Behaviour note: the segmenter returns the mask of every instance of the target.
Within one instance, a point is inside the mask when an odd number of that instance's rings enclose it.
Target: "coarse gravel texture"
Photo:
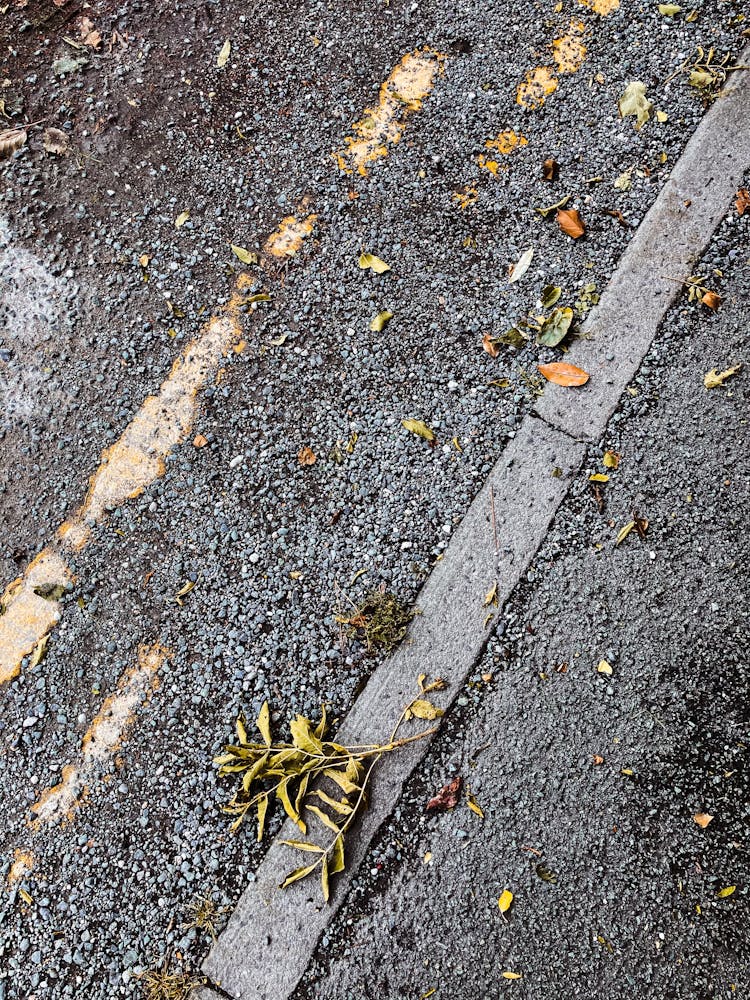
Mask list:
[[[238,265],[227,243],[253,248],[308,194],[318,215],[316,233],[279,278],[257,273],[274,298],[246,319],[246,351],[222,362],[223,378],[206,392],[196,428],[210,440],[200,452],[187,442],[170,457],[164,477],[112,516],[72,566],[77,580],[44,660],[0,692],[4,873],[16,847],[32,847],[38,863],[22,884],[33,904],[11,890],[0,906],[0,999],[131,995],[137,971],[169,954],[195,968],[209,940],[182,926],[194,892],[231,906],[250,878],[262,850],[249,837],[229,838],[211,761],[241,708],[251,717],[268,696],[279,724],[297,710],[312,714],[325,699],[342,715],[377,660],[340,635],[333,612],[382,582],[410,603],[492,464],[535,398],[534,364],[558,353],[504,348],[495,360],[481,349],[482,333],[501,333],[530,312],[544,284],[560,284],[567,305],[589,281],[601,288],[704,111],[682,75],[664,83],[697,44],[736,53],[741,39],[737,3],[697,4],[698,20],[660,17],[649,2],[600,19],[579,5],[462,5],[393,3],[378,12],[341,3],[268,7],[233,4],[92,4],[86,12],[106,40],[73,75],[55,76],[52,63],[81,53],[62,39],[77,36],[77,7],[50,12],[35,1],[2,17],[9,43],[0,74],[25,101],[25,116],[68,131],[74,151],[62,159],[44,154],[39,133],[2,170],[0,249],[0,505],[3,522],[0,563],[4,582],[15,577],[80,501],[98,458],[164,378],[176,354],[228,296]],[[71,825],[34,835],[26,826],[29,807],[79,751],[81,735],[143,643],[159,640],[175,654],[103,783],[95,785]],[[364,179],[339,176],[331,157],[402,54],[425,43],[447,54],[442,75],[393,152]],[[587,60],[536,113],[515,104],[515,87],[531,66],[550,63],[550,45],[574,16],[586,24]],[[637,77],[670,118],[637,131],[617,114],[617,97]],[[571,193],[587,224],[586,239],[573,243],[533,210]],[[475,164],[485,140],[510,127],[529,138],[494,178]],[[400,428],[402,417],[424,418],[439,436],[435,449]],[[362,249],[380,253],[394,269],[379,278],[356,267]],[[532,244],[537,251],[525,279],[508,286],[506,269]],[[539,163],[550,155],[560,161],[560,181],[543,182]],[[382,334],[368,331],[370,318],[386,307],[396,315]],[[451,196],[476,183],[477,204],[462,211]],[[198,583],[181,608],[172,598],[187,579]],[[225,71],[214,64],[227,36],[233,49]],[[613,180],[632,167],[630,191],[617,191]],[[319,456],[311,468],[296,461],[303,445]],[[178,230],[173,220],[184,209],[192,217]],[[627,229],[603,210],[622,210]]]
[[[460,1000],[509,993],[538,1000],[557,992],[584,997],[690,998],[744,996],[750,988],[749,880],[750,784],[748,777],[748,535],[744,528],[750,511],[750,463],[747,455],[749,399],[746,369],[711,392],[702,386],[705,372],[746,359],[750,341],[748,223],[732,213],[719,230],[698,269],[724,297],[719,314],[682,301],[671,312],[599,446],[590,448],[586,463],[527,574],[501,615],[500,625],[419,774],[413,778],[397,813],[382,831],[349,898],[326,933],[295,1000],[444,996]],[[484,820],[470,812],[464,799],[450,814],[425,814],[426,800],[458,773],[483,810]],[[643,540],[634,531],[617,547],[616,534],[635,511],[650,522]],[[588,476],[609,473],[600,512]],[[618,470],[607,470],[601,462],[606,449],[622,455]],[[506,888],[515,898],[504,915],[497,902]],[[704,830],[692,818],[703,812],[714,817]],[[611,665],[611,675],[597,671],[601,659]]]

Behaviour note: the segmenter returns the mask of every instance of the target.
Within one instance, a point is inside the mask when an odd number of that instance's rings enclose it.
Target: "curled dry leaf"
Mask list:
[[[180,228],[189,220],[190,216],[190,212],[186,210],[180,213],[176,218],[174,224],[176,228]]]
[[[611,676],[613,672],[611,665],[605,660],[603,659],[599,661],[597,667],[597,671],[602,674],[609,676]]]
[[[230,244],[230,248],[233,254],[243,263],[248,265],[253,264],[257,264],[258,258],[256,253],[238,245]]]
[[[401,421],[403,427],[407,430],[416,435],[421,437],[429,442],[436,441],[436,434],[422,421],[409,418]]]
[[[542,166],[542,175],[544,180],[551,181],[557,180],[559,173],[559,164],[555,159],[550,157],[544,160]]]
[[[693,815],[693,819],[696,824],[703,829],[706,829],[714,817],[710,814],[706,813],[698,813]]]
[[[557,346],[565,337],[568,332],[574,317],[573,309],[569,307],[557,307],[543,321],[537,339],[538,344],[551,347]]]
[[[738,190],[735,203],[738,215],[742,216],[747,209],[750,208],[750,191],[743,189]]]
[[[646,96],[646,86],[640,81],[632,81],[626,88],[619,100],[619,109],[621,117],[633,116],[636,118],[635,127],[638,131],[648,121],[653,104]]]
[[[370,331],[375,332],[381,332],[392,318],[395,315],[390,310],[384,310],[375,316],[371,321],[369,327]]]
[[[567,235],[574,239],[580,238],[585,232],[585,226],[577,209],[559,209],[556,218],[561,230]]]
[[[509,283],[513,283],[519,280],[525,274],[529,267],[534,255],[534,247],[528,249],[522,254],[517,263],[512,266],[509,278]]]
[[[455,807],[458,803],[462,784],[462,779],[460,775],[454,778],[451,782],[447,784],[433,797],[428,802],[426,808],[429,811],[446,811]]]
[[[584,385],[590,378],[589,374],[581,368],[566,362],[554,362],[547,364],[542,364],[538,365],[538,369],[545,379],[553,383],[566,387],[575,387]]]
[[[490,356],[494,358],[498,356],[500,352],[495,339],[488,333],[484,333],[482,340],[482,347]]]
[[[305,446],[298,452],[298,460],[301,465],[308,466],[315,464],[317,457],[313,450],[309,446]]]
[[[8,158],[17,150],[26,144],[28,137],[27,132],[23,129],[8,129],[0,131],[0,159]]]
[[[193,444],[195,448],[199,449],[205,447],[208,443],[207,438],[203,434],[199,433],[193,438]]]
[[[231,51],[231,42],[228,38],[224,43],[218,55],[216,64],[218,68],[223,68],[228,62]]]
[[[704,385],[706,389],[711,389],[723,385],[726,380],[739,373],[742,368],[742,363],[739,363],[719,373],[715,368],[708,372],[704,377]]]
[[[48,153],[56,155],[66,155],[69,151],[69,140],[67,134],[58,128],[49,127],[44,130],[42,141],[44,148]]]
[[[509,909],[513,901],[514,896],[511,891],[506,889],[502,893],[498,900],[498,907],[501,913],[506,913]]]
[[[360,269],[369,269],[378,274],[382,274],[391,270],[390,266],[383,260],[371,253],[364,253],[360,255],[358,262]]]
[[[620,453],[609,450],[605,451],[602,461],[605,467],[612,469],[617,469],[620,463],[621,457]]]
[[[706,306],[713,311],[717,311],[721,302],[721,296],[717,293],[708,289],[702,294],[701,299],[702,304]]]

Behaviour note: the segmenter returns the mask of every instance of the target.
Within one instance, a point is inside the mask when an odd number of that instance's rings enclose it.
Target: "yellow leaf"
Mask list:
[[[228,38],[224,43],[218,55],[216,64],[218,68],[222,68],[227,64],[231,50],[231,42]]]
[[[734,893],[736,889],[736,885],[732,885],[726,887],[719,890],[717,894],[717,898],[726,898],[730,896]]]
[[[175,228],[181,228],[190,217],[190,213],[186,210],[181,213],[176,217],[175,222]]]
[[[742,369],[742,362],[736,365],[719,373],[715,368],[708,372],[704,377],[704,385],[706,389],[710,389],[718,387],[724,384],[727,379],[737,374]]]
[[[33,897],[24,889],[20,889],[18,894],[21,898],[27,905],[31,905],[33,902]]]
[[[256,264],[258,259],[255,253],[237,245],[230,244],[230,248],[235,255],[242,263],[249,264]]]
[[[281,840],[280,842],[285,845],[306,852],[321,854],[324,853],[324,849],[313,843],[296,840]]]
[[[617,546],[621,544],[630,533],[636,525],[636,521],[632,520],[622,527],[618,533],[615,544]]]
[[[696,824],[703,829],[707,828],[713,818],[712,814],[704,813],[699,813],[694,815],[693,814],[693,819]]]
[[[511,980],[517,980],[522,978],[522,974],[510,971],[503,971],[501,974],[504,979]]]
[[[606,660],[602,659],[598,664],[597,669],[598,672],[609,676],[612,675],[613,671],[611,666]]]
[[[621,457],[619,453],[614,452],[608,449],[604,454],[602,462],[606,468],[618,469]]]
[[[377,274],[381,274],[391,270],[390,266],[384,261],[375,255],[368,253],[363,253],[359,259],[359,267],[362,269],[370,269]]]
[[[256,724],[266,746],[270,746],[272,741],[270,730],[270,712],[267,700],[262,705]]]
[[[444,711],[425,699],[418,699],[410,704],[409,709],[412,715],[419,719],[431,721],[436,719],[444,715]]]
[[[658,10],[661,15],[671,17],[680,12],[682,9],[678,4],[668,3],[658,4]]]
[[[668,120],[668,116],[666,112],[657,109],[655,117],[659,123],[664,123]]]
[[[600,483],[605,483],[609,481],[609,477],[607,474],[597,473],[589,476],[589,481]]]
[[[498,907],[501,913],[504,913],[508,911],[513,901],[514,897],[512,892],[506,889],[502,893],[498,900]]]
[[[436,440],[436,436],[432,430],[422,421],[409,418],[401,421],[403,427],[409,431],[421,437],[430,442]]]
[[[633,776],[634,774],[633,770],[629,768],[622,768],[621,770],[621,774],[628,776]]]
[[[288,886],[294,882],[303,878],[309,874],[316,868],[318,863],[317,862],[309,866],[298,868],[287,875],[284,881],[279,885],[282,889]]]
[[[393,318],[394,314],[390,311],[384,310],[372,319],[369,329],[374,332],[381,332],[389,321]]]
[[[619,101],[619,110],[622,118],[632,115],[636,117],[635,129],[639,129],[648,121],[653,104],[646,96],[646,87],[640,80],[629,83]]]
[[[483,819],[484,817],[484,813],[481,807],[478,803],[475,797],[472,793],[467,793],[467,803],[470,810]]]
[[[29,668],[32,669],[40,663],[44,657],[46,652],[49,636],[45,636],[35,645],[29,664]]]
[[[493,585],[490,589],[485,596],[484,605],[487,606],[491,604],[497,605],[497,581],[495,581]]]

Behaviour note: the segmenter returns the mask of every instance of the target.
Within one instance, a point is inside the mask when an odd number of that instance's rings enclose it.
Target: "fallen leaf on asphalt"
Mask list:
[[[40,663],[44,657],[46,653],[48,642],[48,636],[44,636],[35,646],[29,662],[29,669],[32,669]]]
[[[144,253],[139,256],[138,261],[141,267],[145,269],[150,264],[151,258],[149,255]]]
[[[611,676],[613,672],[611,665],[605,660],[603,659],[598,662],[597,669],[599,673]]]
[[[180,228],[187,222],[190,217],[189,211],[184,211],[178,215],[175,220],[175,227]]]
[[[615,546],[619,546],[636,526],[636,522],[633,519],[620,529],[617,535]]]
[[[553,158],[548,158],[543,161],[542,168],[542,173],[543,179],[550,181],[554,181],[557,179],[559,172],[559,163]]]
[[[363,253],[359,258],[359,267],[362,269],[370,269],[377,274],[381,274],[391,270],[390,266],[384,261],[375,255],[368,253]]]
[[[283,333],[277,337],[270,340],[270,344],[273,346],[281,346],[285,343],[288,338],[289,334],[287,333]]]
[[[683,9],[677,4],[668,3],[666,4],[658,4],[658,10],[661,15],[671,17],[678,13]]]
[[[304,446],[299,452],[297,457],[300,464],[307,466],[313,465],[317,460],[317,456],[309,446]]]
[[[747,189],[740,189],[737,193],[735,203],[738,215],[742,216],[747,209],[750,208],[750,191]]]
[[[621,770],[621,774],[627,776],[634,776],[634,771],[630,768],[622,768]]]
[[[605,474],[601,473],[596,473],[589,476],[589,481],[594,482],[601,483],[605,483],[609,482],[609,476]]]
[[[484,817],[484,812],[481,807],[478,803],[475,797],[472,793],[467,793],[467,800],[468,808],[474,813],[483,819]]]
[[[556,218],[561,230],[567,235],[574,239],[580,238],[585,232],[585,226],[577,209],[559,209]]]
[[[512,892],[506,889],[502,893],[498,900],[498,907],[501,913],[506,913],[509,909],[513,901],[514,897]]]
[[[604,452],[603,463],[605,467],[613,469],[618,469],[621,458],[620,454],[610,450]]]
[[[58,128],[49,127],[44,130],[42,138],[43,147],[47,152],[57,155],[66,155],[69,151],[69,140],[67,134]]]
[[[432,430],[422,421],[409,418],[401,421],[403,427],[409,431],[421,437],[430,442],[436,441],[436,436]]]
[[[193,442],[194,447],[199,449],[204,447],[208,444],[208,440],[204,435],[199,433],[194,437]]]
[[[721,302],[721,297],[718,293],[708,290],[702,293],[701,300],[702,304],[706,306],[713,311],[717,311]]]
[[[484,602],[484,606],[489,606],[487,605],[493,604],[497,607],[497,581],[495,581],[493,585],[490,589],[485,596]]]
[[[732,885],[721,889],[717,893],[717,898],[721,899],[726,898],[730,896],[734,893],[736,889],[736,885]]]
[[[235,256],[244,264],[256,264],[258,260],[257,254],[241,246],[230,244],[230,247]]]
[[[223,68],[228,62],[231,51],[231,42],[228,38],[224,43],[218,55],[216,64],[218,68]]]
[[[564,207],[570,199],[571,195],[566,195],[556,203],[545,207],[536,207],[535,211],[542,215],[543,218],[547,218],[551,213]]]
[[[488,333],[484,333],[482,340],[482,344],[483,348],[490,356],[494,358],[498,356],[500,352],[495,339]]]
[[[431,721],[444,716],[444,711],[425,699],[417,699],[408,705],[408,711],[412,717],[423,720]]]
[[[706,813],[699,813],[694,815],[693,814],[693,819],[696,824],[703,829],[706,829],[714,817],[710,814]]]
[[[567,362],[555,362],[547,364],[541,364],[537,366],[540,373],[549,381],[555,384],[567,387],[582,386],[589,380],[589,374],[583,370]]]
[[[742,362],[719,373],[715,368],[704,375],[704,385],[706,389],[711,389],[723,385],[726,380],[739,373],[742,368]]]
[[[526,272],[530,265],[534,255],[534,248],[529,248],[522,254],[517,263],[513,265],[509,278],[509,283],[513,283],[519,280]]]
[[[501,973],[502,977],[508,980],[517,980],[522,978],[522,974],[506,970]]]
[[[535,866],[535,871],[538,877],[543,881],[552,884],[557,884],[557,874],[546,866],[542,861]]]
[[[615,180],[613,184],[614,188],[621,191],[627,191],[631,189],[633,166],[619,175]]]
[[[551,347],[557,346],[564,338],[568,332],[574,317],[573,309],[569,307],[555,308],[543,321],[537,339],[538,344]]]
[[[28,137],[27,132],[23,129],[7,129],[0,132],[0,159],[8,158],[17,150],[27,143]]]
[[[665,112],[661,110],[657,110],[655,114],[656,119],[660,123],[665,123],[668,119],[669,116]]]
[[[544,309],[552,308],[559,299],[562,293],[562,288],[558,286],[547,285],[542,290],[540,298],[541,304]]]
[[[79,24],[79,35],[84,45],[97,50],[101,44],[102,39],[99,31],[95,29],[94,23],[87,17],[83,17]]]
[[[600,765],[604,763],[604,759],[601,755],[595,754],[597,755],[593,755],[593,761],[594,765]]]
[[[374,332],[381,332],[389,321],[393,318],[394,314],[390,311],[386,310],[381,312],[373,318],[370,324],[369,329]]]
[[[640,81],[632,81],[626,88],[619,100],[619,109],[621,117],[636,116],[635,128],[640,129],[649,119],[653,104],[646,96],[646,85]]]
[[[461,775],[457,777],[447,784],[432,798],[427,803],[426,809],[430,811],[445,811],[453,808],[458,804],[462,781]]]

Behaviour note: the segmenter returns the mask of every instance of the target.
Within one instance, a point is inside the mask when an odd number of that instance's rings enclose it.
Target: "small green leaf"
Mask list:
[[[237,245],[230,244],[231,249],[234,254],[242,263],[250,265],[251,264],[257,264],[258,260],[257,254],[242,247]]]
[[[567,334],[573,320],[573,309],[569,307],[555,308],[550,315],[544,319],[537,340],[538,344],[550,347],[557,346]]]
[[[374,332],[381,332],[394,315],[391,311],[386,310],[381,312],[373,318],[370,324],[369,329]]]
[[[299,880],[304,878],[317,868],[319,862],[316,862],[311,865],[304,867],[297,868],[286,876],[285,880],[280,884],[280,888],[284,888]]]
[[[401,421],[403,427],[407,430],[421,437],[430,442],[436,440],[436,436],[432,430],[422,421],[408,418]]]
[[[272,742],[270,728],[270,712],[267,700],[262,705],[256,724],[256,725],[266,745],[270,747]]]
[[[382,274],[391,270],[390,266],[380,258],[370,253],[363,253],[359,259],[359,267],[362,269],[370,269],[377,274]]]
[[[562,288],[558,286],[547,285],[543,288],[540,296],[543,309],[550,309],[559,299],[562,293]]]
[[[564,207],[570,199],[571,195],[566,195],[558,202],[546,207],[536,207],[535,211],[542,215],[542,217],[546,219],[549,215],[559,209]]]
[[[281,840],[282,844],[289,846],[302,851],[313,853],[323,854],[325,850],[314,843],[296,840]]]

